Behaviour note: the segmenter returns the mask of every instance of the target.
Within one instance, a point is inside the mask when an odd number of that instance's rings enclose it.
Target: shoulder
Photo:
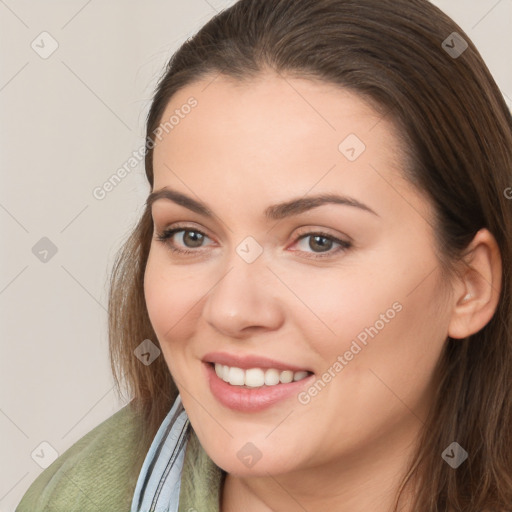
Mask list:
[[[74,444],[41,473],[29,488],[16,508],[16,512],[36,512],[40,511],[65,512],[82,512],[108,510],[129,511],[137,477],[133,470],[135,461],[135,445],[142,428],[142,420],[128,404],[89,432]]]

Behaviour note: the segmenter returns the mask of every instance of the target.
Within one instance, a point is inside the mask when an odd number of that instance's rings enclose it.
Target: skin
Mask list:
[[[402,177],[401,142],[392,124],[355,94],[328,84],[266,73],[244,85],[222,76],[202,80],[179,91],[171,100],[162,119],[167,119],[193,95],[199,105],[154,146],[154,191],[169,187],[204,202],[216,215],[210,219],[166,199],[159,199],[151,206],[155,227],[144,282],[148,311],[166,362],[177,384],[188,416],[201,444],[214,462],[228,473],[222,495],[222,511],[389,511],[432,400],[432,374],[448,335],[464,337],[486,325],[495,310],[501,277],[499,252],[491,234],[482,229],[473,240],[471,264],[456,280],[443,280],[435,249],[432,207],[427,198]],[[312,370],[319,379],[365,328],[373,325],[397,301],[402,308],[307,405],[294,396],[258,413],[240,413],[224,407],[214,398],[204,377],[201,359],[209,351],[262,355]],[[327,204],[276,222],[265,218],[263,212],[270,205],[320,193],[336,193],[353,197],[375,211],[376,215],[348,205]],[[355,161],[349,161],[337,147],[350,134],[356,134],[367,147]],[[264,252],[253,262],[247,264],[235,250],[248,235],[257,240]],[[156,235],[178,223],[206,234],[201,246],[183,230],[163,243]],[[263,456],[252,468],[245,467],[236,454],[248,441],[254,444]],[[324,251],[313,239],[319,230],[353,245],[339,252],[337,243],[324,240]],[[173,254],[172,245],[195,254]]]

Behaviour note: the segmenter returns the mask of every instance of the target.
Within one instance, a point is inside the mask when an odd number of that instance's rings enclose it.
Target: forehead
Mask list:
[[[168,103],[161,120],[161,127],[173,117],[180,123],[161,135],[176,135],[186,132],[188,127],[206,130],[213,128],[231,129],[237,132],[241,127],[245,133],[256,132],[260,137],[279,131],[284,139],[305,134],[312,138],[314,130],[318,132],[317,137],[327,137],[336,133],[339,137],[346,129],[361,134],[371,131],[385,117],[383,106],[378,110],[376,104],[349,90],[329,83],[311,79],[283,76],[267,72],[253,79],[241,81],[222,75],[208,76],[177,91]],[[196,104],[192,110],[187,105],[193,97]],[[177,120],[176,115],[182,110],[189,112]],[[391,137],[388,125],[383,132]]]
[[[154,190],[167,186],[183,189],[184,183],[196,191],[213,190],[221,184],[227,195],[249,190],[254,194],[267,195],[268,199],[283,200],[283,192],[303,194],[316,187],[315,192],[343,188],[345,193],[370,195],[381,196],[376,202],[396,199],[397,189],[412,187],[403,176],[405,161],[402,141],[392,121],[354,92],[326,82],[266,74],[253,80],[240,82],[221,75],[207,77],[178,91],[167,105],[161,120],[160,139],[156,141],[153,159],[155,179]]]

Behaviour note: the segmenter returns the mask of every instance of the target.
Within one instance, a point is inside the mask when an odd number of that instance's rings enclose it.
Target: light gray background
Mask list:
[[[91,191],[101,185],[143,145],[145,119],[155,84],[172,52],[219,10],[233,3],[229,0],[187,0],[45,1],[0,0],[0,169],[3,177],[0,192],[0,222],[3,248],[0,269],[1,346],[0,375],[0,511],[12,511],[42,468],[37,463],[51,460],[51,449],[40,443],[48,442],[59,455],[87,432],[122,407],[128,399],[118,399],[114,393],[107,352],[107,280],[114,255],[140,215],[149,189],[145,181],[142,162],[102,200],[95,199]],[[477,45],[511,107],[512,103],[512,0],[438,0],[434,2],[458,22]],[[57,248],[57,254],[42,263],[31,250],[42,237],[48,237]],[[49,36],[39,36],[46,30],[59,46],[49,58],[43,58],[31,47],[31,43],[41,52],[51,49]]]

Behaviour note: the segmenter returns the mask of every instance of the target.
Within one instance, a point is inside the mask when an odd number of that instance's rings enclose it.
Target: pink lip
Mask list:
[[[207,354],[203,357],[202,361],[208,363],[217,363],[233,367],[244,369],[256,368],[267,369],[273,368],[281,371],[290,370],[295,372],[302,371],[312,371],[305,368],[296,366],[288,363],[284,363],[279,361],[270,359],[262,356],[252,355],[235,355],[222,352],[212,352]]]
[[[312,379],[314,379],[314,374],[299,381],[294,381],[287,384],[278,384],[274,386],[263,386],[259,388],[249,388],[238,386],[233,386],[219,378],[215,372],[214,365],[208,362],[203,362],[203,366],[210,389],[215,398],[223,405],[233,410],[244,412],[257,412],[265,409],[279,402],[292,396],[297,396],[301,389],[310,384]],[[258,366],[248,366],[253,368]]]

